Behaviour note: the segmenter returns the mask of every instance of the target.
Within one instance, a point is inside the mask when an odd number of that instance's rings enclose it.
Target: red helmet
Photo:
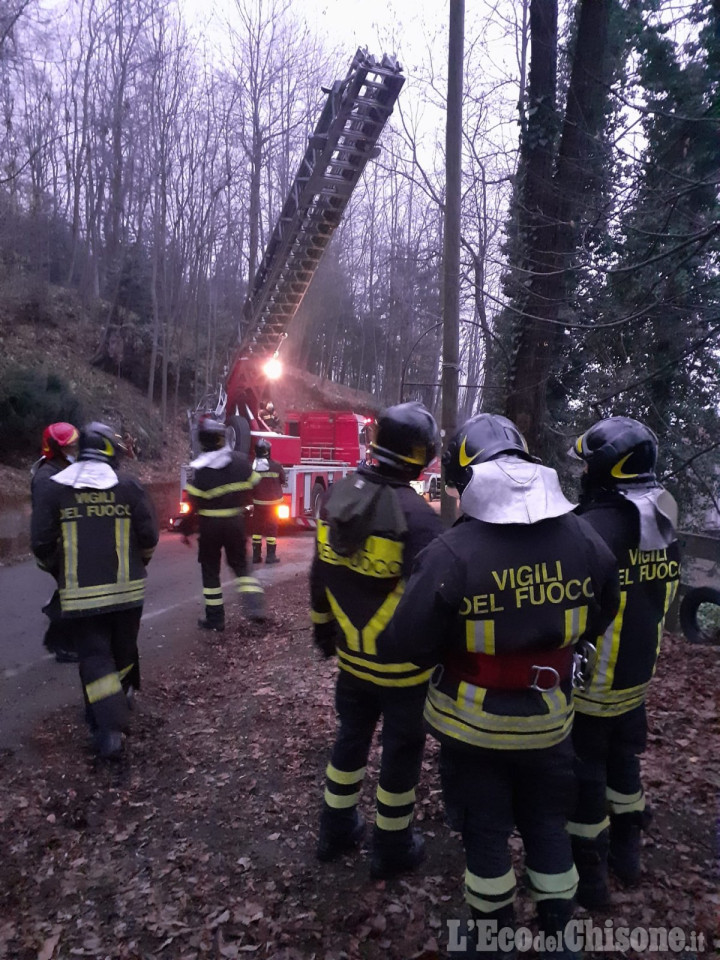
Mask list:
[[[65,422],[58,422],[52,424],[45,428],[42,435],[42,456],[49,459],[62,454],[64,449],[78,442],[79,436],[79,431],[72,424]]]

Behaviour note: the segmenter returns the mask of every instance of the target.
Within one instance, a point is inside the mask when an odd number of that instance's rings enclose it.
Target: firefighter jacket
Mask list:
[[[203,453],[191,463],[193,470],[192,480],[186,484],[186,491],[197,515],[201,517],[227,518],[240,515],[244,508],[252,504],[252,492],[261,477],[253,470],[248,457],[244,454],[225,447],[220,450]]]
[[[437,665],[426,698],[425,720],[435,738],[457,746],[503,750],[524,750],[550,747],[564,740],[572,726],[572,649],[581,637],[594,636],[609,623],[617,608],[617,574],[613,556],[596,533],[571,512],[538,521],[491,523],[466,515],[421,553],[392,625],[381,646],[382,656],[394,659],[411,656],[421,666]]]
[[[283,486],[286,482],[285,472],[281,464],[273,459],[265,458],[257,458],[253,464],[253,470],[259,475],[259,481],[253,491],[253,503],[258,506],[273,506],[283,502]]]
[[[579,712],[596,716],[618,716],[638,707],[644,702],[649,683],[655,671],[665,617],[677,590],[680,572],[680,555],[678,543],[673,531],[665,547],[642,550],[638,510],[620,495],[607,494],[599,499],[581,504],[577,512],[604,540],[617,558],[620,576],[620,602],[617,614],[606,630],[594,640],[598,655],[590,684],[584,691],[577,694],[576,707]]]
[[[311,618],[314,624],[325,624],[337,621],[340,631],[337,653],[340,668],[357,678],[382,687],[405,687],[426,683],[431,671],[416,664],[409,648],[396,662],[381,661],[378,656],[379,640],[396,610],[417,554],[443,530],[438,516],[408,484],[385,477],[371,467],[361,466],[357,472],[332,485],[322,506],[318,523],[316,549],[311,569]]]
[[[48,484],[55,475],[70,465],[71,462],[62,457],[57,457],[49,458],[41,457],[33,466],[31,470],[31,498],[34,505],[39,492]]]
[[[80,617],[143,606],[146,568],[158,540],[158,528],[151,502],[138,480],[132,476],[118,475],[108,464],[91,461],[80,461],[59,472],[37,492],[31,527],[32,548],[39,565],[57,578],[63,617]]]

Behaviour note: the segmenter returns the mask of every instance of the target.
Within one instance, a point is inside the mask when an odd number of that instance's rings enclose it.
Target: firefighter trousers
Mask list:
[[[646,808],[640,773],[640,756],[646,748],[647,724],[645,704],[632,710],[617,717],[598,717],[575,712],[572,737],[576,755],[575,767],[578,786],[577,803],[567,828],[572,836],[594,841],[609,825],[609,815],[632,813],[639,817]]]
[[[356,823],[356,809],[377,724],[382,717],[382,752],[377,793],[377,808],[374,840],[375,846],[402,847],[410,842],[416,787],[419,777],[425,740],[422,716],[427,684],[405,687],[386,687],[356,678],[341,668],[338,674],[335,699],[339,728],[326,773],[326,784],[320,828],[325,835],[339,837],[351,832]]]
[[[140,689],[139,659],[137,641],[143,607],[139,606],[121,611],[109,612],[71,619],[79,656],[79,669],[86,709],[86,717],[93,732],[116,731],[127,732],[130,717],[127,695],[128,688]]]
[[[49,618],[49,623],[45,633],[43,643],[46,649],[52,653],[64,652],[71,653],[76,653],[76,644],[71,620],[63,619],[59,591],[57,587],[47,604],[41,610]]]
[[[205,616],[208,623],[214,625],[224,625],[225,614],[221,580],[221,563],[223,550],[228,565],[235,575],[235,588],[241,598],[246,614],[252,616],[263,608],[263,590],[258,580],[247,573],[245,525],[242,515],[227,517],[199,517],[198,560],[201,567]]]
[[[566,823],[574,805],[573,753],[571,740],[568,736],[563,742],[550,748],[522,751],[496,750],[449,745],[444,741],[441,746],[440,771],[444,799],[451,827],[461,832],[466,856],[465,896],[470,907],[481,914],[491,914],[512,903],[515,896],[516,883],[509,846],[510,835],[516,826],[523,840],[531,895],[535,901],[570,901],[575,894],[577,879]]]

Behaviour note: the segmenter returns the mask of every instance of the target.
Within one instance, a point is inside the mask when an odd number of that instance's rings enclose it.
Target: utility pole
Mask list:
[[[456,429],[459,370],[459,305],[462,114],[465,0],[450,0],[448,56],[448,82],[446,136],[446,189],[444,227],[442,320],[443,324],[442,390],[441,424],[444,450]],[[456,518],[456,500],[449,496],[443,485],[441,501],[441,518],[449,526]]]

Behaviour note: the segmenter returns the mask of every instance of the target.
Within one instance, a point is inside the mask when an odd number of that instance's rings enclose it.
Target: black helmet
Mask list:
[[[655,470],[658,448],[657,437],[652,430],[637,420],[627,417],[610,417],[596,423],[576,440],[570,453],[587,463],[589,480],[615,484],[621,482],[650,482],[656,479]]]
[[[126,449],[120,436],[109,426],[100,422],[92,422],[80,429],[78,458],[81,462],[90,460],[107,463],[114,467],[117,463],[120,456]]]
[[[439,440],[437,425],[429,411],[420,402],[412,401],[390,407],[381,412],[378,418],[374,438],[369,445],[371,456],[380,464],[393,470],[404,477],[416,478],[423,468],[436,456]]]
[[[265,439],[259,439],[255,445],[255,456],[258,458],[266,458],[270,456],[271,450],[271,445],[269,441]]]
[[[226,429],[225,425],[209,417],[203,417],[198,426],[198,441],[202,450],[208,452],[220,449],[226,444]]]
[[[461,494],[472,478],[471,466],[493,460],[503,454],[510,454],[532,461],[524,438],[514,423],[504,416],[485,413],[481,413],[469,419],[458,431],[449,444],[442,458],[442,462],[445,472],[445,482],[448,486],[457,488]]]

